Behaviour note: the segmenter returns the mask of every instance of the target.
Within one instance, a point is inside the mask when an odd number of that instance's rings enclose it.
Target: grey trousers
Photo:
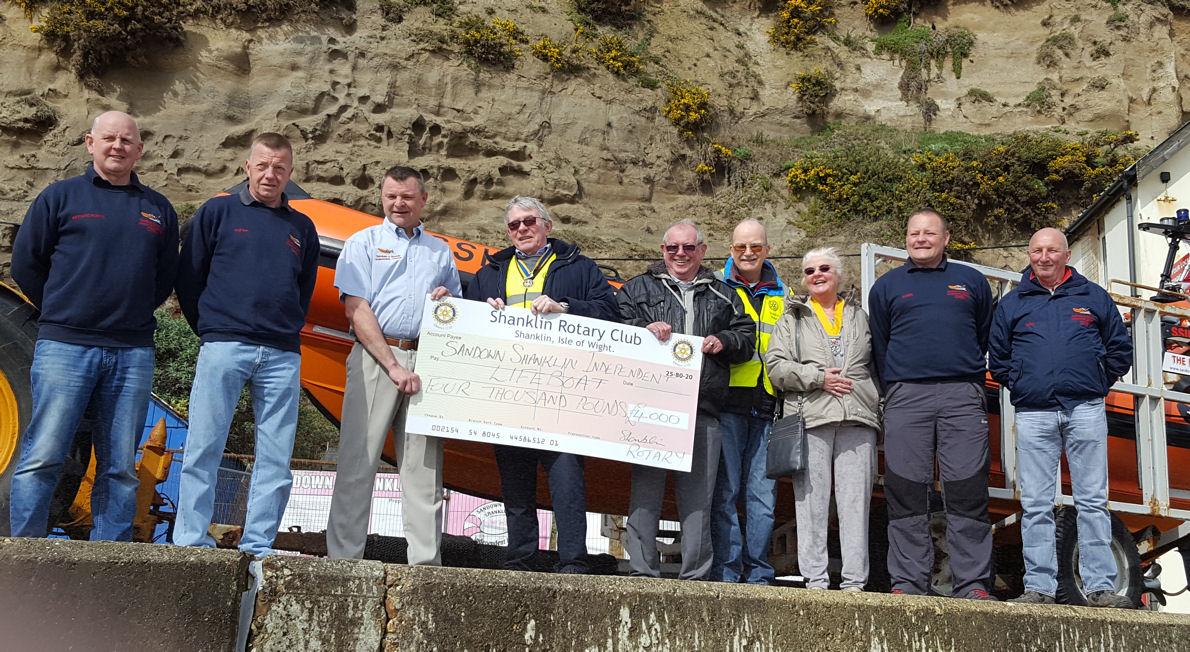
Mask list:
[[[408,564],[413,565],[440,565],[440,545],[443,526],[442,443],[441,438],[405,433],[404,426],[408,397],[401,394],[383,369],[361,344],[355,343],[347,360],[347,377],[342,416],[336,480],[330,508],[327,532],[328,556],[333,559],[361,559],[365,549],[375,475],[390,426],[394,432],[401,481],[404,534],[408,544]],[[415,368],[416,352],[390,347],[401,365],[411,370]]]
[[[699,413],[696,419],[690,472],[674,472],[676,500],[680,519],[682,563],[678,579],[703,579],[708,575],[713,561],[711,537],[712,499],[719,463],[721,441],[719,423],[716,417]],[[627,539],[625,549],[630,558],[631,575],[660,577],[660,565],[657,543],[661,507],[669,470],[634,464],[631,475],[630,507],[627,522]]]
[[[842,569],[841,588],[864,587],[868,576],[868,526],[876,448],[876,432],[868,426],[831,424],[807,429],[808,467],[802,472],[794,475],[797,535],[798,569],[810,588],[827,588],[829,584],[827,540],[832,492],[832,481],[838,519]]]
[[[947,527],[946,537],[956,597],[966,597],[972,590],[985,589],[991,574],[992,535],[988,515],[989,435],[982,382],[896,382],[887,390],[884,415],[885,437],[885,495],[888,507],[888,566],[893,588],[912,595],[928,593],[935,551],[929,529],[929,494],[932,489],[936,459],[942,485]]]

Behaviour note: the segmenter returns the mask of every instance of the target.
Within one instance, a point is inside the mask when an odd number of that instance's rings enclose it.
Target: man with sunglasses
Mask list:
[[[667,342],[674,333],[703,337],[701,374],[690,472],[675,472],[675,490],[682,534],[680,579],[708,579],[713,560],[710,527],[711,509],[720,456],[720,409],[728,397],[730,365],[745,362],[753,356],[756,324],[746,313],[741,298],[702,263],[706,252],[705,238],[692,220],[682,220],[667,229],[660,247],[663,259],[626,283],[619,293],[620,314],[625,323],[647,329],[661,342]],[[659,577],[660,569],[656,538],[668,470],[634,464],[627,529],[627,544],[632,576]]]
[[[774,517],[776,482],[766,476],[767,441],[776,405],[776,399],[763,360],[772,333],[784,310],[785,288],[774,266],[767,259],[769,250],[766,228],[756,219],[747,219],[738,224],[732,235],[731,253],[718,277],[736,292],[747,315],[754,322],[756,338],[755,351],[751,359],[731,366],[727,398],[719,416],[722,441],[721,456],[715,488],[712,533],[714,556],[711,579],[729,582],[768,584],[773,580],[774,570],[767,558]],[[745,511],[745,530],[742,534],[736,506],[743,497]]]
[[[510,307],[526,308],[535,314],[563,313],[618,322],[615,295],[600,269],[591,259],[581,255],[578,246],[550,237],[552,222],[549,211],[537,198],[517,196],[506,203],[504,221],[512,246],[490,256],[465,291],[464,298],[488,302],[495,310]],[[558,572],[580,574],[588,571],[586,541],[586,502],[583,460],[578,455],[496,444],[495,451],[507,521],[508,541],[505,568],[512,570],[538,570],[533,562],[539,539],[536,506],[537,470],[539,463],[548,474],[551,500],[558,531]]]
[[[381,202],[385,221],[353,234],[344,244],[336,265],[335,281],[356,341],[348,357],[337,471],[326,536],[329,557],[336,559],[361,559],[365,549],[375,474],[390,428],[393,432],[402,487],[404,533],[408,543],[407,561],[411,565],[439,565],[443,514],[442,475],[443,439],[405,432],[405,415],[410,398],[421,390],[420,378],[415,371],[420,324],[427,295],[433,300],[461,295],[460,280],[449,246],[423,230],[422,215],[428,196],[421,173],[411,167],[395,166],[386,171],[381,187]]]
[[[944,252],[950,236],[943,216],[931,209],[922,209],[909,216],[905,241],[910,261],[878,278],[869,295],[869,316],[873,359],[884,391],[885,469],[885,494],[888,510],[888,566],[893,593],[923,595],[929,591],[934,556],[929,520],[929,498],[934,479],[935,457],[942,484],[947,525],[947,544],[954,583],[953,596],[979,600],[992,600],[985,583],[991,575],[992,538],[988,515],[988,431],[984,390],[985,362],[994,301],[988,281],[972,267],[950,263]]]

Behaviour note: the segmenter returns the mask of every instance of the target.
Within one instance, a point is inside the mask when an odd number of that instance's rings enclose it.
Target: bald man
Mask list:
[[[745,312],[755,325],[755,351],[751,359],[731,365],[728,392],[720,411],[721,455],[714,495],[712,525],[713,561],[710,579],[770,585],[775,575],[768,558],[776,498],[776,482],[766,476],[767,443],[776,406],[776,396],[763,360],[774,327],[784,311],[786,291],[775,267],[767,259],[769,248],[765,226],[755,219],[744,219],[733,230],[729,257],[717,277],[735,291]],[[737,507],[742,500],[745,516],[742,529]]]
[[[1053,604],[1057,593],[1054,509],[1060,455],[1065,447],[1077,511],[1080,573],[1087,604],[1098,607],[1132,608],[1132,599],[1114,592],[1116,567],[1111,548],[1111,523],[1108,509],[1107,427],[1104,400],[1112,385],[1131,368],[1132,343],[1116,305],[1103,289],[1067,265],[1071,256],[1065,236],[1055,228],[1044,228],[1032,235],[1028,250],[1030,266],[1024,270],[1018,287],[1001,301],[994,314],[989,344],[989,368],[994,378],[1009,389],[1016,412],[1017,453],[1022,505],[1022,535],[1025,566],[1025,592],[1014,603]]]
[[[144,151],[136,122],[130,115],[113,111],[97,116],[84,141],[92,160],[82,175],[50,184],[33,202],[17,235],[12,256],[12,276],[40,311],[38,336],[31,371],[33,405],[30,420],[20,443],[20,456],[12,478],[9,510],[11,536],[44,537],[48,531],[50,502],[85,409],[90,405],[96,474],[92,497],[92,540],[131,540],[138,482],[134,469],[135,449],[145,421],[154,364],[154,309],[169,296],[178,258],[178,225],[174,208],[165,197],[142,184],[133,170]]]

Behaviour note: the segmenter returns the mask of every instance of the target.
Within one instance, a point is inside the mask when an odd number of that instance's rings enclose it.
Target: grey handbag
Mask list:
[[[772,426],[767,446],[766,475],[770,480],[795,474],[804,470],[808,462],[808,447],[805,423],[803,415],[804,401],[802,395],[799,393],[797,414],[784,415],[784,393],[778,397],[778,406],[777,416]],[[800,363],[800,339],[797,334],[798,326],[795,322],[794,332],[795,354]]]

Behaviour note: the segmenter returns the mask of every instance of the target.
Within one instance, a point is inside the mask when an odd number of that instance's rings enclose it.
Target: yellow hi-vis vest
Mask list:
[[[765,368],[762,356],[767,350],[777,322],[784,312],[785,296],[765,295],[762,303],[760,316],[755,310],[746,290],[742,287],[736,289],[741,298],[746,313],[756,324],[756,344],[754,354],[751,360],[731,366],[729,386],[736,387],[755,387],[763,371],[763,385],[766,393],[776,396]]]
[[[544,284],[548,270],[557,257],[551,252],[546,260],[537,271],[530,286],[526,287],[524,283],[525,277],[521,271],[514,252],[506,276],[505,305],[512,307],[529,308],[532,301],[543,294]]]

